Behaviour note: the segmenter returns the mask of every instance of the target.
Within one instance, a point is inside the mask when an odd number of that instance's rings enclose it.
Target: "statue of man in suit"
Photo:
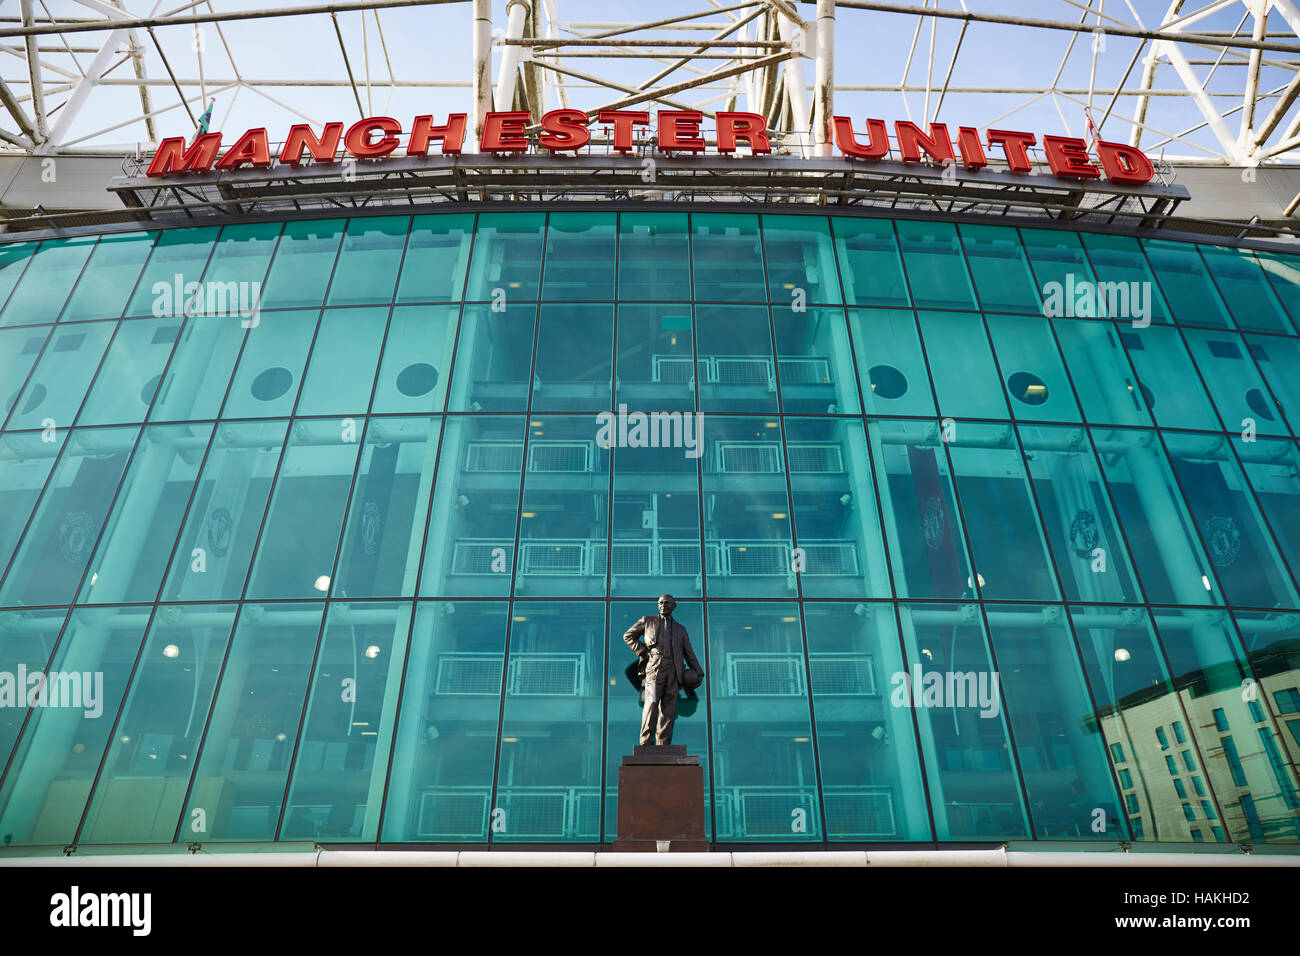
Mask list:
[[[623,639],[646,665],[644,685],[644,705],[640,745],[656,744],[661,746],[671,744],[677,698],[680,688],[695,688],[702,683],[704,674],[693,651],[686,628],[672,617],[677,602],[669,593],[658,598],[659,615],[642,617],[624,634]]]

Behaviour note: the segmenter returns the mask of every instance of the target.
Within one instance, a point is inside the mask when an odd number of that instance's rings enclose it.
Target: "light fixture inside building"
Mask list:
[[[330,578],[325,575],[321,575],[315,580],[314,585],[315,589],[322,592],[328,592],[330,585]]]
[[[1131,653],[1125,648],[1121,647],[1114,650],[1114,656],[1115,660],[1120,662],[1127,661],[1131,658]]]
[[[170,644],[165,646],[162,652],[164,657],[171,658],[175,658],[179,656],[180,651],[178,645],[174,644]]]
[[[372,659],[377,658],[381,652],[381,649],[376,645],[370,645],[365,649],[364,653],[367,658]]]

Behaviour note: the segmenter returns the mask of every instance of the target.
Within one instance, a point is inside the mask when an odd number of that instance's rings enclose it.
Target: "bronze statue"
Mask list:
[[[644,684],[644,706],[640,739],[640,745],[656,744],[661,746],[671,744],[679,690],[696,688],[703,682],[704,674],[694,653],[686,628],[671,617],[677,603],[669,593],[658,598],[659,615],[640,618],[623,636],[624,641],[646,665]]]

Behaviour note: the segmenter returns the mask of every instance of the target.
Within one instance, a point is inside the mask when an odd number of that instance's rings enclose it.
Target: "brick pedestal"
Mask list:
[[[618,780],[618,836],[613,849],[620,852],[657,852],[666,840],[668,852],[708,852],[709,847],[704,828],[704,810],[703,773],[697,756],[687,755],[685,745],[653,746],[635,746],[632,755],[623,757]]]

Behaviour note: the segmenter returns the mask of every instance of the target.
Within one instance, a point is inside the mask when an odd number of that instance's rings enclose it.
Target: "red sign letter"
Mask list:
[[[1032,164],[1028,156],[1027,147],[1036,144],[1036,137],[1030,133],[992,129],[988,129],[987,134],[988,146],[1001,145],[1006,156],[1009,170],[1015,173],[1029,173],[1032,169]]]
[[[296,124],[291,127],[279,157],[281,163],[295,166],[300,164],[304,149],[310,152],[315,162],[326,163],[333,163],[343,129],[343,124],[338,122],[327,123],[323,131],[323,137],[318,140],[307,124]]]
[[[977,169],[985,167],[988,163],[976,129],[969,127],[959,127],[958,146],[964,166],[969,169]]]
[[[923,149],[936,163],[955,162],[955,157],[950,139],[945,124],[934,123],[930,125],[930,135],[926,136],[914,123],[903,121],[896,121],[895,126],[901,154],[904,162],[922,162],[920,153]]]
[[[745,112],[723,112],[716,113],[717,123],[717,148],[720,153],[731,153],[737,149],[737,141],[743,139],[750,147],[753,155],[771,153],[769,139],[766,133],[765,118],[760,114]]]
[[[271,163],[267,131],[263,128],[247,130],[215,165],[218,170],[233,170],[245,163],[258,167],[269,167]]]
[[[867,119],[869,139],[868,145],[864,146],[857,142],[852,126],[850,118],[838,116],[833,118],[835,142],[842,154],[851,158],[870,159],[883,159],[889,154],[889,144],[887,128],[883,120]]]
[[[559,109],[550,111],[544,114],[541,121],[543,133],[539,138],[539,145],[552,152],[571,150],[577,151],[590,141],[590,133],[587,127],[588,121],[585,112],[575,109]]]
[[[216,132],[199,135],[187,151],[184,137],[165,138],[160,144],[146,172],[147,176],[153,177],[195,171],[207,171],[212,167],[221,143],[221,134]]]
[[[396,134],[402,133],[401,124],[389,117],[377,117],[363,119],[349,128],[344,138],[347,150],[358,158],[383,157],[393,152],[399,144]],[[377,131],[385,134],[381,139],[371,142],[370,134]]]
[[[406,151],[407,156],[427,156],[429,143],[433,140],[440,140],[442,144],[442,153],[446,155],[456,155],[460,154],[464,140],[467,122],[467,114],[459,113],[449,114],[446,125],[436,127],[432,125],[433,116],[429,115],[416,116],[414,120]]]
[[[703,112],[695,111],[658,110],[658,145],[661,150],[673,151],[699,152],[705,150],[705,142],[699,135],[699,125],[703,119]]]
[[[1053,174],[1059,178],[1091,179],[1100,177],[1100,170],[1089,161],[1085,142],[1081,139],[1055,136],[1044,136],[1043,141],[1044,149]]]
[[[1137,148],[1126,145],[1098,141],[1096,145],[1098,156],[1107,177],[1110,181],[1129,184],[1140,185],[1150,181],[1154,175],[1154,169],[1148,157]]]
[[[479,149],[483,152],[525,152],[528,147],[526,132],[526,124],[531,115],[525,111],[514,111],[510,112],[490,112],[485,115]]]
[[[649,113],[641,111],[602,110],[598,113],[597,120],[602,123],[609,123],[613,125],[613,147],[616,152],[625,154],[633,151],[633,127],[639,125],[649,125]]]

